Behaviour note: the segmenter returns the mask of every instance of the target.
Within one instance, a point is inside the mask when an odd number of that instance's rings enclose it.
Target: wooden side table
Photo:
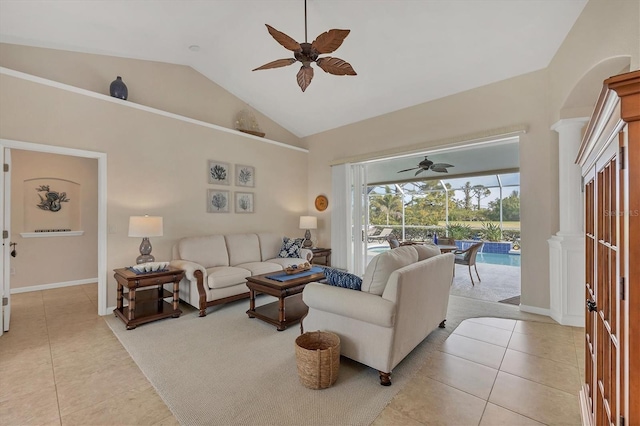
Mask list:
[[[184,276],[184,270],[168,267],[165,271],[138,274],[126,268],[115,269],[114,277],[117,282],[117,306],[113,313],[124,322],[128,330],[136,328],[137,325],[169,317],[179,317],[182,312],[178,307],[179,299],[179,283]],[[164,284],[173,283],[173,292],[165,291]],[[156,289],[137,291],[139,288],[156,286]],[[123,298],[128,298],[129,306],[123,307]],[[172,297],[172,304],[168,303],[163,299]],[[126,287],[128,292],[122,291]]]
[[[311,262],[314,264],[320,264],[326,266],[331,266],[331,248],[312,248],[313,257]],[[324,258],[324,263],[320,263],[317,259],[318,257],[323,258]]]

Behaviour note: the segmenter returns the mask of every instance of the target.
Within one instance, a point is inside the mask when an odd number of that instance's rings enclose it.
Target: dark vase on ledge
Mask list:
[[[122,80],[120,76],[117,76],[116,80],[113,81],[110,86],[110,95],[117,98],[121,99],[126,100],[128,96],[128,90],[126,84]]]

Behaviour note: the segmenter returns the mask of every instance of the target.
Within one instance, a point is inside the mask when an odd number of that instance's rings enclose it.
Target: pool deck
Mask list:
[[[519,266],[514,266],[498,265],[486,263],[477,263],[477,269],[481,280],[479,283],[473,267],[470,268],[476,284],[472,285],[469,275],[469,268],[464,265],[455,265],[455,274],[450,294],[470,298],[494,302],[498,302],[521,294],[520,288],[521,278]],[[371,252],[371,249],[382,248],[388,248],[388,244],[369,246],[368,258],[368,262],[381,252]]]

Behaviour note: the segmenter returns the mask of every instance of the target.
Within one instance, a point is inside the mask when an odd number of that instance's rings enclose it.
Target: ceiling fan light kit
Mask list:
[[[329,56],[320,58],[319,55],[333,52],[339,48],[344,40],[350,32],[350,30],[338,29],[332,29],[319,35],[312,43],[307,43],[307,23],[306,0],[305,1],[305,43],[299,43],[292,38],[267,24],[265,24],[272,37],[281,45],[294,53],[294,58],[279,59],[268,63],[252,70],[253,71],[282,67],[294,64],[297,60],[303,64],[297,75],[297,82],[303,93],[310,84],[315,72],[310,63],[315,62],[321,69],[330,74],[337,75],[357,75],[352,66],[347,62],[339,58]]]

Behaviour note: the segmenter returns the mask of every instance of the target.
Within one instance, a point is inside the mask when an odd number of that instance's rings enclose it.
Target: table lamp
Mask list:
[[[163,218],[158,216],[151,216],[147,215],[143,216],[130,216],[129,225],[128,237],[142,237],[142,241],[139,249],[141,254],[137,258],[135,263],[139,264],[148,262],[152,262],[156,259],[151,255],[152,247],[148,237],[163,236]]]
[[[313,216],[300,216],[299,227],[301,229],[306,229],[305,235],[305,239],[303,243],[303,248],[310,248],[313,244],[311,240],[311,234],[310,229],[317,229],[317,218]]]

